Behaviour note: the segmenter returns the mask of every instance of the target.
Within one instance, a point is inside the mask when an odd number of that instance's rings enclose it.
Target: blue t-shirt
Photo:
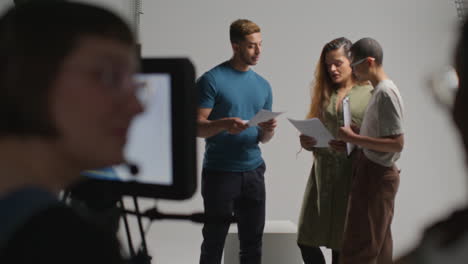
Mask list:
[[[208,120],[215,120],[227,117],[238,117],[244,120],[249,120],[261,109],[272,110],[272,92],[271,87],[267,81],[251,69],[245,72],[236,70],[230,66],[229,62],[224,62],[202,75],[197,81],[197,87],[199,91],[199,108],[212,108]],[[263,162],[261,155],[261,151],[258,145],[259,139],[259,127],[250,127],[235,136],[225,131],[206,139],[206,143],[203,167],[207,169],[225,171],[239,172],[252,170],[260,166]]]

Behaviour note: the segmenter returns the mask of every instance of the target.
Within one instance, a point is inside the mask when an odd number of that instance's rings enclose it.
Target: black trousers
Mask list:
[[[261,264],[261,258],[262,240],[265,221],[265,188],[264,173],[266,168],[264,163],[254,170],[245,172],[232,172],[212,171],[203,169],[202,174],[202,194],[204,201],[205,214],[207,218],[207,222],[203,225],[203,241],[201,248],[200,264],[220,264],[223,252],[225,241],[230,224],[226,219],[231,218],[233,214],[237,219],[238,233],[240,243],[240,264]]]
[[[298,244],[299,248],[300,248],[302,257],[304,262],[304,264],[326,264],[325,259],[323,254],[320,248],[319,247],[305,246],[307,245]],[[339,262],[339,251],[333,250],[332,251],[332,264],[338,264]]]

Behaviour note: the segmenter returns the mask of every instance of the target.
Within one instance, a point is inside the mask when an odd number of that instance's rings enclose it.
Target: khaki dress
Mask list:
[[[298,233],[298,243],[303,245],[316,247],[323,246],[336,250],[341,250],[349,193],[351,184],[352,167],[352,160],[344,153],[337,152],[329,148],[317,148],[314,152],[314,161],[305,191],[299,222]],[[348,93],[352,118],[352,122],[360,126],[368,103],[371,96],[372,85],[356,85]],[[329,105],[326,108],[324,115],[324,124],[335,138],[339,128],[344,125],[342,107],[340,106],[338,112],[336,110],[337,93],[335,91],[331,96]]]

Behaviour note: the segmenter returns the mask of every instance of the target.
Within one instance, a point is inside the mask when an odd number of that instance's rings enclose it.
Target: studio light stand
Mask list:
[[[134,211],[126,209],[125,208],[123,200],[121,197],[119,204],[127,238],[131,260],[130,263],[137,264],[150,264],[152,257],[148,255],[147,245],[142,222],[142,218],[146,218],[151,221],[168,219],[166,220],[186,220],[197,223],[215,222],[232,223],[237,222],[237,219],[233,216],[225,218],[218,218],[220,217],[213,218],[207,217],[204,213],[182,214],[166,214],[159,211],[156,206],[145,211],[146,212],[141,212],[139,206],[137,196],[132,196],[134,207]],[[132,215],[137,218],[138,226],[141,239],[141,248],[136,252],[133,245],[132,239],[127,217],[128,215]]]

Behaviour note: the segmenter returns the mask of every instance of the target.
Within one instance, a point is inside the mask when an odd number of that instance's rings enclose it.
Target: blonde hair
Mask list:
[[[307,118],[312,118],[317,117],[323,121],[323,112],[327,105],[329,104],[331,95],[336,86],[332,81],[328,73],[325,63],[325,57],[328,52],[342,48],[346,57],[347,57],[349,61],[349,51],[352,45],[352,42],[346,38],[342,37],[333,40],[328,43],[324,45],[318,62],[316,68],[314,75],[314,80],[312,84],[311,98],[311,102]]]
[[[239,19],[231,23],[230,28],[230,39],[231,43],[238,43],[244,40],[246,36],[251,34],[260,32],[260,28],[258,25],[251,21],[246,19]]]

